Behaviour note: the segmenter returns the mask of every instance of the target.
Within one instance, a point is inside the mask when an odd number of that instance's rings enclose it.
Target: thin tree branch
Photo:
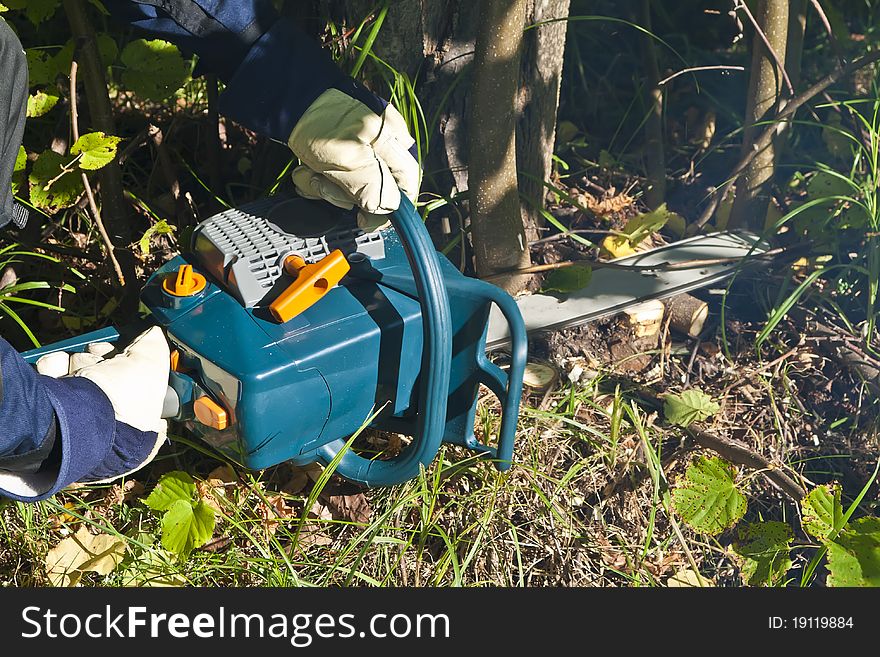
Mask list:
[[[114,254],[115,248],[105,227],[100,212],[98,208],[90,182],[86,173],[81,171],[82,179],[92,216],[100,234],[106,250],[107,255],[113,266],[120,287],[125,287],[125,277],[119,262]],[[70,109],[72,134],[74,143],[79,139],[77,91],[77,82],[78,64],[75,57],[71,63],[70,76]]]
[[[810,0],[812,5],[817,13],[825,29],[832,47],[840,65],[846,65],[846,59],[842,49],[833,32],[833,30],[829,20],[819,0]]]

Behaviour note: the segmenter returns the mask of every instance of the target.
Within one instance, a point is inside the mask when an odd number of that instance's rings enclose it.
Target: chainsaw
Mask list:
[[[196,227],[189,252],[171,259],[150,277],[140,295],[152,321],[164,329],[171,348],[171,373],[162,415],[250,469],[262,469],[282,463],[334,465],[336,474],[367,486],[393,485],[411,479],[432,462],[443,443],[458,445],[492,461],[500,471],[511,467],[527,350],[526,327],[513,298],[489,283],[464,276],[435,250],[424,224],[412,203],[404,196],[387,229],[367,233],[358,228],[355,215],[320,201],[280,196],[216,214]],[[366,426],[411,437],[411,442],[394,458],[372,458],[353,448],[350,439]],[[490,311],[494,306],[508,324],[512,354],[506,371],[487,358],[485,343]],[[498,435],[478,440],[473,429],[481,384],[498,397],[502,413]],[[118,340],[119,332],[111,327],[21,354],[29,363],[52,351],[81,351],[93,342]]]
[[[368,486],[394,485],[413,478],[434,459],[443,443],[469,448],[503,471],[511,466],[526,361],[528,333],[572,326],[605,317],[641,301],[686,292],[727,278],[767,245],[748,233],[719,233],[697,237],[615,261],[631,268],[597,270],[589,287],[566,295],[535,294],[515,300],[492,284],[465,276],[436,251],[415,206],[405,196],[386,229],[366,233],[358,228],[355,215],[321,202],[279,195],[216,214],[196,227],[189,252],[171,259],[150,277],[140,296],[153,322],[164,328],[172,349],[170,381],[162,414],[246,467],[258,470],[282,463],[334,465],[336,474]],[[366,426],[411,437],[411,443],[393,459],[369,458],[355,450],[348,439]],[[500,401],[501,419],[497,437],[474,435],[477,395],[485,385]],[[93,342],[118,340],[120,332],[110,327],[21,354],[29,363],[52,351],[82,351]],[[502,347],[511,353],[506,371],[488,359],[487,350]],[[707,263],[694,270],[675,266],[689,261]]]

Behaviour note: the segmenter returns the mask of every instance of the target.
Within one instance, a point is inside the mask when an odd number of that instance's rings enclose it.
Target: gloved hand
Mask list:
[[[300,195],[312,199],[323,199],[342,209],[362,208],[357,217],[359,226],[366,231],[373,230],[387,222],[387,215],[399,207],[401,190],[414,202],[418,194],[421,173],[419,165],[409,150],[415,142],[409,133],[404,119],[392,105],[388,105],[380,116],[362,102],[337,89],[328,89],[312,103],[296,124],[288,140],[289,147],[304,164],[293,171],[293,181]]]
[[[69,376],[86,378],[96,384],[110,400],[117,423],[111,446],[103,460],[82,481],[103,483],[134,472],[153,460],[162,444],[166,441],[167,423],[161,417],[163,404],[168,384],[170,365],[169,347],[160,327],[153,327],[140,335],[118,355],[110,357],[115,348],[110,343],[96,343],[89,345],[87,353],[70,354],[58,352],[44,356],[36,362],[38,373],[56,378]]]

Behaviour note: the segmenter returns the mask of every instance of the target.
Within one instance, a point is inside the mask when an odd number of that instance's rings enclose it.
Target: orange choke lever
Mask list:
[[[289,255],[283,263],[284,271],[289,275],[296,277],[295,281],[270,304],[269,309],[274,318],[280,322],[285,323],[298,315],[317,302],[349,272],[350,266],[341,250],[336,249],[315,264],[307,264],[305,260],[297,255]]]

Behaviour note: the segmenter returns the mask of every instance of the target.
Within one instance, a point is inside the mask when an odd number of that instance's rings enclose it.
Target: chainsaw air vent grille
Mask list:
[[[240,208],[227,210],[204,221],[197,227],[193,237],[193,250],[199,257],[203,266],[247,307],[261,305],[282,275],[282,259],[291,254],[297,254],[310,263],[318,261],[337,248],[348,254],[357,251],[374,259],[385,258],[384,239],[380,232],[365,233],[358,228],[352,216],[344,212],[334,213],[334,224],[325,234],[305,237],[289,232],[283,228],[301,226],[306,231],[309,224],[309,216],[292,217],[288,214],[305,213],[311,206],[307,202],[282,197],[262,200]],[[328,210],[321,208],[325,216]]]

